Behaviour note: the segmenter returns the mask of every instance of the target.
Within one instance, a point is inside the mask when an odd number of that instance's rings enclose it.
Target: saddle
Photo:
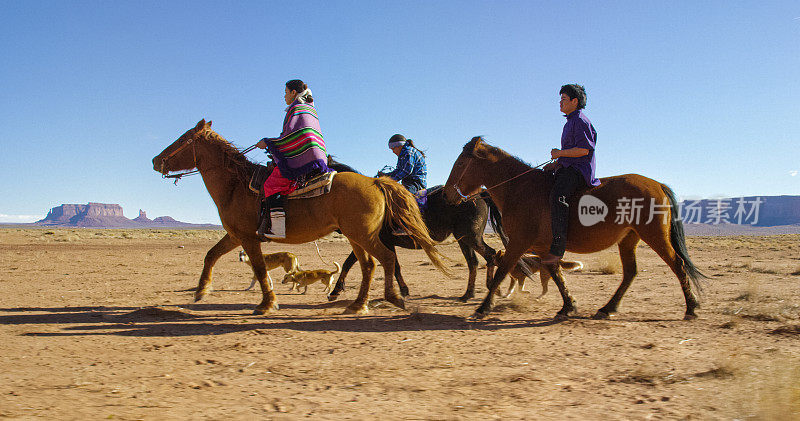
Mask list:
[[[336,171],[331,172],[310,174],[306,177],[297,180],[298,186],[293,192],[288,195],[287,199],[292,199],[309,198],[319,196],[328,193],[331,187],[332,181]],[[263,198],[263,185],[274,167],[270,166],[259,165],[251,177],[248,187],[251,191]]]
[[[439,185],[426,189],[418,191],[418,192],[415,196],[420,211],[424,213],[427,208],[427,202],[428,196],[432,195],[438,192],[443,189],[444,185]]]
[[[287,196],[280,194],[276,194],[264,199],[263,186],[272,169],[264,166],[259,166],[252,176],[248,186],[251,190],[262,198],[258,233],[262,240],[286,238],[286,200],[291,199],[309,198],[320,196],[329,192],[336,171],[324,173],[310,174],[297,181],[298,187]]]

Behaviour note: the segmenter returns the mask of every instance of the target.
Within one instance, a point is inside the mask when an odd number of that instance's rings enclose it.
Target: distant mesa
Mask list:
[[[139,216],[133,219],[133,221],[142,222],[153,222],[146,216],[146,212],[140,209],[139,212]]]
[[[139,209],[139,216],[133,219],[125,218],[121,205],[90,202],[86,205],[78,204],[65,204],[52,208],[44,219],[37,221],[33,225],[60,227],[109,228],[185,228],[208,229],[220,229],[221,225],[207,224],[195,224],[178,221],[169,216],[161,216],[151,220],[147,216],[145,211]]]

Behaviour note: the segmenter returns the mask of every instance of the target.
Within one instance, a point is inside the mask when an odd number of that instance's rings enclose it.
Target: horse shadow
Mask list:
[[[275,313],[265,317],[238,313],[252,310],[252,305],[242,304],[189,304],[178,306],[133,307],[129,306],[35,307],[0,308],[0,325],[67,325],[57,332],[25,332],[22,336],[44,337],[87,336],[178,337],[220,335],[252,331],[259,334],[268,334],[273,331],[290,330],[301,332],[391,332],[468,330],[494,331],[532,327],[547,327],[561,322],[551,319],[517,320],[502,320],[495,318],[477,321],[469,320],[461,316],[422,311],[405,312],[397,309],[398,314],[344,315],[340,314],[303,316]],[[281,309],[332,309],[349,305],[349,300],[316,304],[294,304],[282,305]],[[371,307],[383,308],[379,300],[372,300]]]

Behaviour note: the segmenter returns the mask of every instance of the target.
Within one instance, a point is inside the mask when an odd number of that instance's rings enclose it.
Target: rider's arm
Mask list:
[[[262,149],[266,149],[268,146],[267,142],[274,140],[271,138],[262,138],[255,146],[258,148]]]
[[[563,150],[557,149],[551,149],[551,158],[554,159],[561,157],[574,157],[572,158],[581,157],[586,155],[590,152],[588,149],[577,147]]]
[[[396,169],[387,175],[389,177],[397,181],[399,181],[410,175],[412,170],[413,170],[414,164],[411,159],[411,154],[407,153],[404,152],[399,155]]]

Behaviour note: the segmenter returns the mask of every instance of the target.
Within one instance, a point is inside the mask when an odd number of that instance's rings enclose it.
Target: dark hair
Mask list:
[[[577,109],[584,109],[586,105],[587,99],[585,89],[582,85],[576,84],[568,84],[561,87],[559,94],[566,94],[570,99],[570,100],[578,98],[578,105]]]
[[[298,94],[308,89],[307,85],[301,80],[297,79],[293,79],[286,82],[285,87],[291,91],[297,92]],[[306,102],[313,102],[313,97],[310,95],[306,95],[305,98]]]
[[[394,134],[396,135],[391,136],[389,140],[389,143],[401,141],[404,141],[412,147],[418,151],[419,151],[422,156],[425,157],[425,153],[414,145],[412,139],[408,139],[403,136],[404,135],[398,134]]]

